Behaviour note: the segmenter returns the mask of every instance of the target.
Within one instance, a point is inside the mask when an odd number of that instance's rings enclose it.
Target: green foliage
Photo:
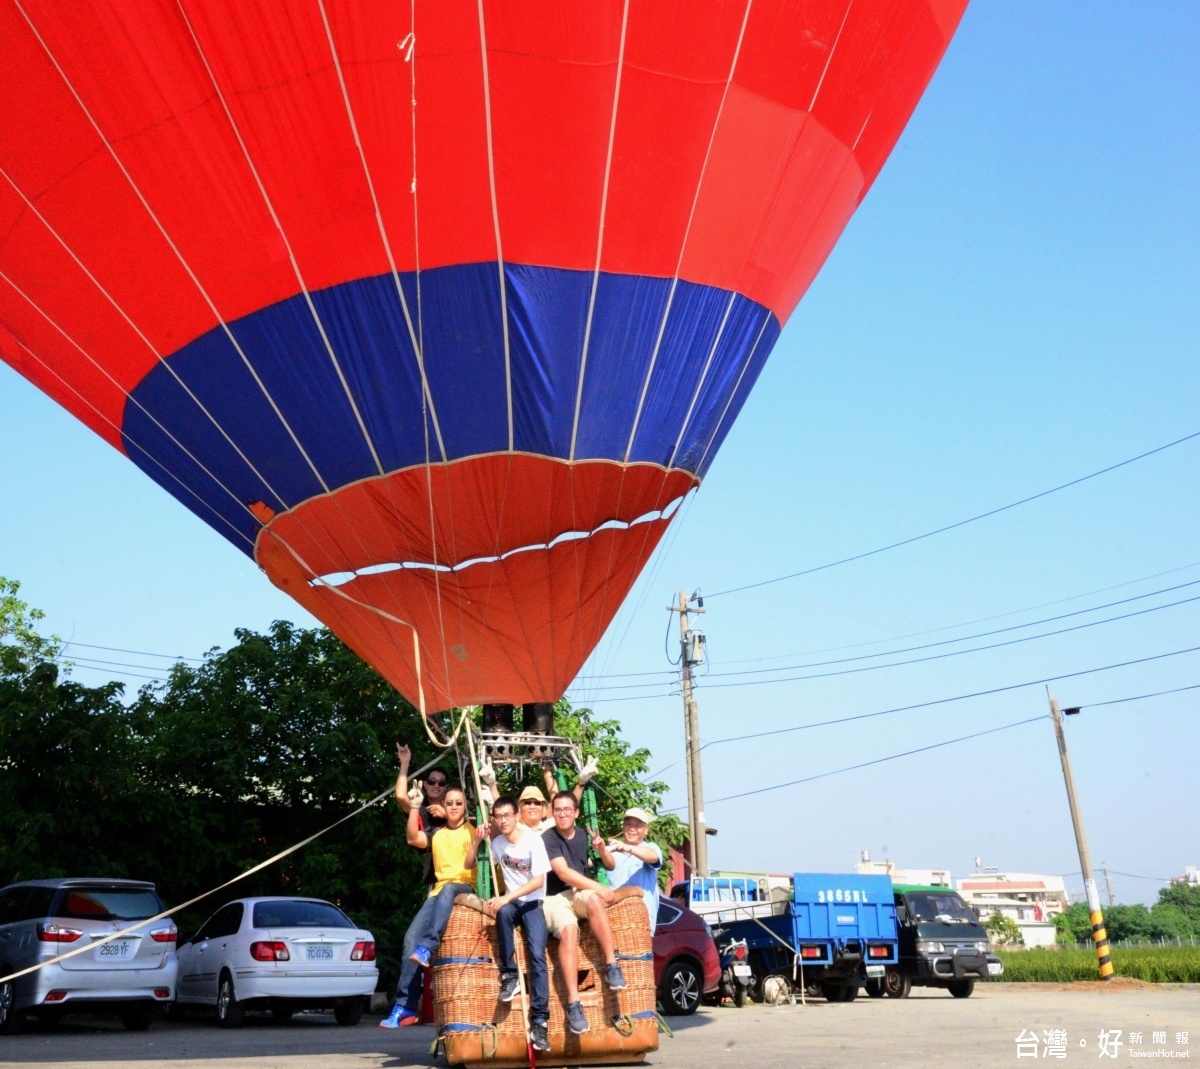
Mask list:
[[[414,771],[438,756],[418,712],[328,631],[299,629],[279,621],[265,634],[239,629],[232,649],[211,651],[199,666],[176,664],[165,683],[145,686],[131,703],[118,683],[93,688],[62,677],[54,661],[61,645],[36,633],[39,614],[17,599],[17,584],[0,580],[0,627],[4,656],[0,680],[0,883],[59,875],[122,876],[153,880],[167,904],[183,902],[218,885],[343,817],[396,782],[396,740],[410,744]],[[403,933],[424,894],[419,856],[405,843],[405,817],[390,797],[297,852],[174,917],[182,930],[194,928],[223,901],[252,894],[304,894],[331,899],[377,936],[384,985],[394,982]],[[559,726],[599,758],[598,797],[602,831],[615,832],[628,805],[656,809],[666,785],[640,783],[651,755],[623,741],[616,721],[594,721],[586,710],[574,711],[562,703]],[[653,836],[665,846],[680,838],[676,819],[656,821]],[[453,752],[440,762],[455,777]]]
[[[1160,891],[1160,902],[1148,909],[1142,904],[1125,905],[1115,904],[1104,911],[1105,928],[1111,942],[1153,942],[1178,939],[1188,940],[1200,936],[1200,930],[1185,907],[1178,904],[1183,896],[1169,894],[1177,889],[1172,887]],[[1092,927],[1087,904],[1081,902],[1072,905],[1055,919],[1058,942],[1067,944],[1084,943],[1092,939]]]
[[[1161,908],[1170,907],[1173,916],[1177,915],[1174,911],[1180,911],[1187,917],[1195,936],[1200,937],[1200,885],[1179,883],[1159,889],[1159,901],[1154,908],[1155,911]]]
[[[994,946],[1014,946],[1023,944],[1023,937],[1019,926],[1015,920],[996,911],[982,923],[982,927],[987,931],[990,940]]]
[[[1056,930],[1056,939],[1059,943],[1070,944],[1087,942],[1091,939],[1092,929],[1087,902],[1075,902],[1054,918]]]
[[[1094,949],[1071,949],[1037,948],[1020,951],[997,951],[1005,966],[1004,975],[996,979],[1004,982],[1063,982],[1099,980],[1098,960]],[[1200,946],[1184,946],[1113,948],[1112,955],[1115,975],[1152,982],[1200,983]]]
[[[19,598],[20,583],[0,576],[0,678],[23,677],[40,664],[55,661],[62,649],[62,642],[57,636],[43,637],[37,630],[37,625],[45,616],[41,610],[30,607]]]

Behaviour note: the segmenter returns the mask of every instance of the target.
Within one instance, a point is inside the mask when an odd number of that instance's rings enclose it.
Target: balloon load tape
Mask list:
[[[554,704],[549,702],[531,702],[518,707],[511,704],[491,703],[482,706],[482,727],[480,738],[484,751],[493,763],[507,763],[556,757],[563,751],[570,751],[575,745],[570,739],[555,734],[554,721]],[[519,708],[521,719],[519,728],[516,719]]]

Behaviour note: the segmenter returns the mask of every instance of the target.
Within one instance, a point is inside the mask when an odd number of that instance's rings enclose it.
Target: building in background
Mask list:
[[[1191,885],[1200,885],[1200,866],[1186,866],[1183,875],[1178,877],[1172,878],[1171,883],[1174,885],[1180,884]]]
[[[860,852],[860,859],[857,865],[857,873],[865,875],[888,875],[895,884],[952,887],[950,870],[942,870],[915,868],[899,868],[887,859],[880,861],[872,861],[868,851]]]
[[[1056,934],[1054,918],[1068,907],[1069,901],[1064,879],[1059,876],[1022,873],[1004,873],[989,869],[957,881],[957,888],[963,899],[976,908],[984,920],[996,912],[1013,920],[1020,928],[1025,946],[1054,946]]]

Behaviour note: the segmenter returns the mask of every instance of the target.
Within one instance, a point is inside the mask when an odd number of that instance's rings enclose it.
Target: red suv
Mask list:
[[[703,995],[718,990],[722,968],[709,926],[700,916],[673,900],[660,896],[655,934],[653,940],[655,974],[659,999],[666,1014],[685,1015],[694,1013]]]

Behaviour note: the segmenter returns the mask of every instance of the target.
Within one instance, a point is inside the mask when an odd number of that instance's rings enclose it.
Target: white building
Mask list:
[[[1068,907],[1069,901],[1063,877],[1024,873],[1006,873],[986,871],[957,881],[957,888],[963,899],[976,908],[983,920],[996,912],[1013,920],[1021,930],[1026,947],[1054,945],[1056,934],[1054,918]]]
[[[1172,879],[1171,884],[1200,885],[1200,866],[1186,866],[1183,875]]]
[[[950,871],[946,870],[907,868],[896,867],[890,860],[872,861],[864,850],[862,858],[857,864],[857,873],[865,875],[885,875],[890,876],[894,884],[952,887]]]

